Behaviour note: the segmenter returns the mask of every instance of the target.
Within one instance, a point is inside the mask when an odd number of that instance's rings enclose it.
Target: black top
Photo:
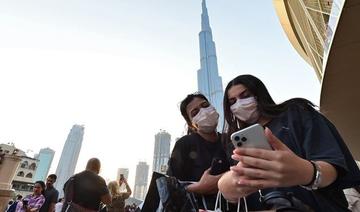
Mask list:
[[[195,182],[199,181],[205,170],[211,167],[212,160],[215,158],[219,158],[223,160],[226,171],[229,169],[229,165],[227,161],[226,154],[220,140],[220,135],[218,136],[218,140],[215,142],[211,142],[206,140],[196,133],[184,136],[177,141],[173,149],[169,162],[169,166],[167,174],[173,176],[182,181],[191,181]],[[213,209],[215,203],[216,193],[215,195],[205,196],[206,201],[207,203],[208,209]],[[197,200],[201,203],[201,196],[199,196]],[[199,204],[202,209],[201,204]]]
[[[287,188],[267,189],[262,190],[263,195],[273,190],[281,190],[293,192],[296,197],[313,208],[316,211],[348,211],[347,206],[347,202],[342,189],[348,187],[360,184],[360,172],[355,162],[346,146],[334,126],[321,114],[315,110],[308,109],[295,105],[290,105],[289,109],[278,117],[271,120],[267,125],[276,137],[277,137],[285,144],[296,154],[302,158],[316,161],[318,160],[325,161],[335,166],[338,172],[338,177],[336,181],[328,187],[319,189],[315,191],[309,191],[298,186],[291,187]],[[259,193],[255,192],[246,198],[249,206],[249,210],[261,210],[261,204],[259,204]],[[234,147],[230,144],[227,144],[228,156],[230,156]]]
[[[59,192],[53,187],[47,187],[44,193],[45,201],[41,208],[40,208],[39,212],[48,212],[49,210],[50,204],[52,203],[56,204],[58,199]]]
[[[85,170],[85,171],[79,173],[75,175],[74,176],[75,181],[74,182],[74,193],[73,202],[74,202],[86,208],[93,210],[98,210],[100,205],[101,200],[101,196],[108,194],[109,192],[105,182],[103,178],[99,176],[95,173],[90,171]]]

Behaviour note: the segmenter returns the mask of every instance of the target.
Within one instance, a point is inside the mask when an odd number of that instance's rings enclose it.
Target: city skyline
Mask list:
[[[0,141],[4,143],[14,142],[18,148],[38,152],[41,148],[48,147],[56,151],[49,173],[55,173],[64,141],[72,125],[78,123],[86,125],[84,141],[75,172],[84,171],[88,158],[97,157],[102,161],[101,175],[106,179],[114,180],[118,167],[128,167],[130,186],[134,183],[137,161],[145,161],[152,166],[154,134],[161,129],[166,129],[174,138],[181,137],[185,132],[186,125],[179,111],[179,103],[188,94],[197,91],[196,71],[199,66],[199,26],[201,26],[201,1],[185,0],[180,2],[160,0],[153,2],[142,0],[136,2],[127,0],[102,2],[81,0],[57,2],[35,0],[31,2],[23,2],[21,6],[11,1],[0,2],[0,26],[3,30],[0,36],[0,56],[3,60],[0,64],[0,81],[1,99],[4,103],[0,111]],[[210,13],[212,33],[216,41],[217,61],[224,87],[235,76],[245,73],[256,75],[263,80],[277,103],[292,97],[305,97],[318,104],[319,100],[320,86],[312,69],[297,53],[289,42],[281,26],[271,1],[246,3],[232,0],[225,3],[213,0],[208,0],[206,5]],[[152,11],[155,15],[145,15]],[[171,147],[175,144],[172,139]]]
[[[64,144],[64,145],[59,162],[57,166],[56,172],[57,178],[54,186],[59,192],[59,197],[62,197],[64,193],[63,190],[64,185],[69,178],[74,174],[82,144],[83,140],[84,130],[84,126],[80,125],[73,125]]]

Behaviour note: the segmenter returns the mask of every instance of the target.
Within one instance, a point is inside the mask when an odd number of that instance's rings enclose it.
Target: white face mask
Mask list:
[[[247,97],[249,98],[241,99],[237,99],[237,100],[230,108],[231,111],[235,117],[249,124],[253,124],[257,122],[259,118],[259,113],[257,109],[257,102],[255,98],[253,97]]]
[[[215,131],[216,127],[217,127],[219,115],[216,111],[214,107],[210,105],[206,108],[201,108],[196,116],[193,117],[192,120],[193,125],[200,131],[206,133],[210,133],[214,131]]]

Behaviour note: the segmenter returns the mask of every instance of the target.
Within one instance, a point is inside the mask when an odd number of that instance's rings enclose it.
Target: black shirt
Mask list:
[[[205,170],[211,167],[212,160],[215,158],[221,158],[224,162],[225,170],[229,170],[229,164],[226,157],[226,154],[220,140],[220,133],[216,142],[211,142],[206,140],[196,133],[184,136],[177,141],[173,149],[169,162],[169,166],[167,174],[173,176],[182,181],[191,181],[195,182],[199,181]],[[215,202],[216,195],[204,196],[207,203],[208,209],[213,209]],[[202,202],[200,195],[197,201]]]
[[[57,202],[59,193],[54,187],[48,188],[50,187],[47,187],[44,193],[45,201],[41,208],[40,208],[39,212],[48,212],[49,210],[50,204],[54,203],[55,205]]]
[[[85,170],[85,171],[79,173],[75,175],[74,176],[74,193],[73,202],[74,202],[86,208],[93,210],[98,210],[100,205],[101,200],[101,196],[108,194],[109,192],[107,188],[106,184],[103,178],[99,176],[95,173],[90,171]]]
[[[325,188],[321,188],[315,191],[309,191],[299,186],[284,188],[262,189],[263,195],[271,191],[276,190],[289,191],[294,193],[295,197],[312,207],[316,211],[348,211],[347,207],[347,203],[342,189],[351,186],[353,186],[360,183],[360,173],[352,156],[335,128],[323,115],[316,111],[311,109],[306,109],[300,106],[294,105],[290,105],[287,111],[283,113],[278,117],[272,119],[267,125],[276,137],[280,139],[285,144],[297,155],[302,158],[315,161],[319,160],[327,162],[331,164],[337,169],[338,177],[334,183]],[[262,210],[261,205],[259,202],[259,193],[255,192],[246,198],[249,206],[249,210]],[[232,155],[233,146],[228,143],[228,156]]]

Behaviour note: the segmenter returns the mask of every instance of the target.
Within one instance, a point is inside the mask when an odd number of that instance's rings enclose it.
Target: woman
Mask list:
[[[316,211],[347,211],[347,203],[342,189],[359,183],[360,176],[359,171],[350,153],[335,128],[322,114],[315,110],[312,103],[304,99],[291,99],[280,104],[275,104],[263,83],[256,77],[249,75],[241,75],[229,82],[225,90],[224,103],[224,115],[228,126],[224,140],[230,152],[234,149],[229,140],[229,136],[234,132],[253,124],[258,123],[265,127],[265,135],[273,150],[252,149],[238,148],[234,150],[231,157],[238,163],[218,181],[219,189],[227,199],[235,202],[241,197],[246,197],[249,210],[262,210],[265,206],[259,200],[271,192],[278,191],[283,194],[291,192],[293,196],[309,207]]]
[[[169,161],[168,175],[173,176],[182,181],[188,181],[195,182],[187,187],[188,191],[197,194],[198,203],[202,209],[213,209],[215,205],[215,201],[217,190],[217,182],[220,177],[220,173],[224,172],[229,169],[229,165],[227,161],[225,152],[221,144],[220,134],[216,131],[219,115],[204,95],[198,93],[196,94],[190,94],[181,102],[180,111],[188,126],[188,134],[179,139],[174,146],[171,157]],[[211,165],[213,160],[219,161],[218,162],[217,170],[210,170]]]
[[[110,212],[124,212],[125,210],[125,200],[129,198],[132,192],[129,185],[128,184],[126,179],[125,178],[121,178],[119,182],[115,181],[111,181],[108,185],[108,188],[110,192],[112,199],[112,203],[109,205],[107,205],[107,211]],[[119,183],[121,184],[124,183],[125,183],[126,189],[128,191],[124,192],[119,192]]]
[[[29,195],[22,200],[24,201],[21,201],[18,203],[16,208],[16,212],[35,212],[39,211],[39,210],[44,203],[45,202],[45,198],[43,194],[45,190],[45,183],[42,181],[36,181],[33,188],[33,194]]]

